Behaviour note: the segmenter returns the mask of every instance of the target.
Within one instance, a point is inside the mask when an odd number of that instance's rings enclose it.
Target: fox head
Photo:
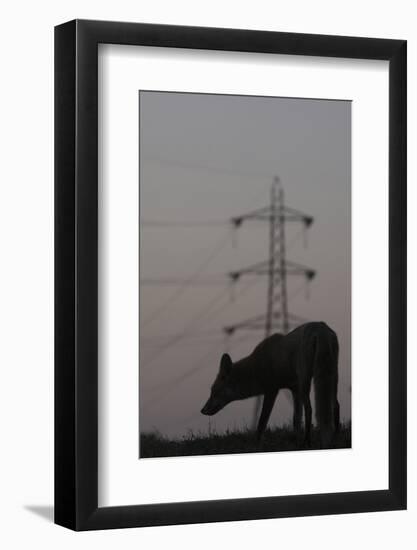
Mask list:
[[[211,388],[211,391],[209,399],[201,410],[202,414],[210,416],[215,414],[225,407],[229,403],[239,398],[235,386],[233,378],[233,365],[231,357],[227,354],[223,354],[221,359],[219,371]]]

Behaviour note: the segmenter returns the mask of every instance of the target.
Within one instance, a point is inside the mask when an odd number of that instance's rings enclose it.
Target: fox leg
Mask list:
[[[292,393],[294,410],[293,419],[293,428],[295,432],[299,433],[301,429],[302,406],[302,403],[299,395],[297,391],[295,389]]]
[[[311,445],[311,432],[312,414],[312,410],[310,398],[310,393],[309,388],[307,392],[306,390],[303,395],[303,400],[305,415],[305,436],[304,443],[307,447]]]
[[[259,442],[266,427],[274,404],[278,393],[278,391],[274,391],[267,393],[265,393],[263,401],[262,411],[259,420],[257,428],[257,441]]]
[[[334,422],[335,434],[338,434],[340,430],[340,406],[338,401],[336,398],[335,402],[334,411]]]

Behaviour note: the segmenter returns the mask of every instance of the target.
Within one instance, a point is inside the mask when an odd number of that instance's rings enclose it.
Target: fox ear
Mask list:
[[[221,359],[220,366],[220,372],[225,375],[229,374],[231,370],[232,366],[232,360],[229,354],[225,353],[223,355]]]

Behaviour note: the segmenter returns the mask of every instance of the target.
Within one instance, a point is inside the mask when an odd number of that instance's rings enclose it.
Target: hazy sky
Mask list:
[[[351,103],[342,101],[152,92],[140,92],[140,275],[140,431],[158,430],[168,436],[179,436],[190,431],[208,431],[209,424],[218,431],[251,424],[253,400],[232,403],[210,420],[199,412],[207,398],[223,352],[229,351],[234,361],[248,354],[263,337],[263,331],[239,331],[227,341],[222,327],[265,313],[267,300],[267,277],[243,276],[232,291],[226,273],[268,259],[268,222],[247,221],[234,233],[229,222],[231,217],[268,205],[273,178],[278,175],[284,187],[286,204],[314,216],[314,223],[308,231],[306,248],[301,224],[288,223],[286,229],[287,259],[311,266],[318,272],[306,296],[306,281],[300,276],[288,277],[289,310],[307,319],[325,321],[337,332],[340,344],[339,397],[342,419],[350,419],[350,310],[351,306],[350,227]],[[279,396],[271,416],[271,425],[289,422],[293,410],[283,392]]]

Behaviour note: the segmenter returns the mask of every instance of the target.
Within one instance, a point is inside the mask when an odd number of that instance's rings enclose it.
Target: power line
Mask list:
[[[162,390],[169,388],[181,383],[190,378],[199,372],[205,369],[207,365],[206,362],[210,357],[219,352],[218,348],[210,347],[208,351],[205,353],[196,361],[194,366],[182,374],[172,378],[168,381],[164,381],[157,385],[147,391],[147,394],[153,394],[158,393]],[[238,338],[234,339],[233,343],[237,343],[246,339],[248,335],[244,334]],[[219,331],[219,335],[221,334]]]
[[[294,299],[295,298],[303,291],[305,292],[306,290],[306,286],[305,282],[303,282],[290,293],[288,297],[289,301]]]
[[[188,228],[192,229],[199,228],[230,226],[231,223],[235,224],[239,224],[240,218],[239,216],[231,219],[205,220],[190,220],[186,221],[180,220],[163,220],[145,219],[140,221],[140,227],[160,228],[162,229],[169,228]],[[260,213],[257,215],[252,217],[252,221],[257,221],[261,222],[268,219],[266,214]],[[286,221],[296,222],[300,220],[297,215],[291,214],[286,214]]]
[[[205,165],[200,163],[181,161],[148,155],[144,155],[142,160],[146,162],[147,161],[156,164],[180,168],[188,170],[197,170],[240,178],[245,177],[249,179],[257,178],[266,179],[270,177],[270,174],[259,172],[238,170],[225,167],[213,166]]]
[[[169,334],[164,334],[156,336],[150,337],[141,337],[141,345],[149,343],[156,342],[160,343],[160,339],[172,339],[176,334],[171,333]],[[219,329],[215,330],[206,330],[200,331],[190,334],[190,338],[198,338],[210,336],[219,336]]]
[[[206,363],[204,362],[216,352],[219,350],[210,348],[208,352],[201,356],[194,367],[188,370],[184,373],[175,377],[171,378],[169,381],[165,381],[150,389],[149,392],[153,395],[156,393],[169,387],[172,387],[176,385],[181,383],[206,368]]]
[[[228,288],[222,290],[219,294],[216,294],[214,298],[201,310],[189,320],[187,324],[183,328],[182,332],[177,334],[170,340],[159,348],[158,352],[148,361],[145,362],[143,366],[146,366],[151,363],[164,352],[171,347],[175,345],[182,340],[186,338],[188,329],[195,326],[195,322],[208,313],[215,304],[222,298],[224,294],[228,292]]]
[[[230,225],[230,220],[219,220],[185,221],[177,221],[173,220],[169,221],[153,220],[141,220],[140,224],[141,226],[150,227],[173,228],[175,227],[184,228],[209,227],[217,227],[223,225]]]
[[[194,315],[184,327],[182,332],[175,335],[169,341],[162,345],[154,355],[147,361],[145,361],[143,366],[147,366],[151,363],[167,350],[189,336],[188,329],[195,329],[196,323],[198,321],[205,317],[209,317],[213,315],[216,315],[231,305],[230,303],[225,303],[213,311],[213,306],[222,298],[225,293],[228,293],[228,289],[224,289],[218,294],[195,315]],[[247,282],[239,291],[236,295],[236,297],[242,296],[244,294],[253,286],[258,282],[255,278]]]
[[[220,333],[218,332],[216,336],[208,337],[198,337],[188,336],[183,339],[187,342],[187,345],[195,347],[200,347],[205,344],[211,343],[215,343],[218,339]],[[160,350],[160,344],[154,343],[148,343],[142,343],[143,348],[149,352],[149,350]]]
[[[212,167],[199,164],[168,159],[163,159],[153,156],[145,156],[144,159],[158,164],[164,165],[175,166],[188,169],[198,169],[209,172],[220,173],[227,175],[231,175],[235,177],[246,177],[250,179],[263,179],[266,183],[270,176],[267,174],[260,173],[239,171],[235,169],[224,169],[220,167]],[[144,219],[140,221],[141,226],[159,228],[187,228],[210,227],[216,227],[224,225],[230,226],[231,220],[229,219],[190,220],[164,220]],[[261,196],[265,193],[265,187],[261,186],[251,198],[249,205],[250,206],[257,202]]]
[[[224,276],[217,278],[199,279],[191,283],[188,282],[188,279],[180,278],[145,278],[140,280],[140,285],[155,286],[181,286],[185,284],[189,284],[191,286],[208,286],[223,285],[228,281]]]
[[[198,279],[198,278],[217,254],[221,252],[231,238],[231,234],[227,232],[226,236],[221,238],[209,255],[200,265],[194,273],[189,277],[185,279],[177,289],[164,303],[154,310],[141,324],[145,326],[153,321],[163,313],[168,308],[190,288],[191,283]]]
[[[306,243],[306,236],[305,238],[306,233],[306,229],[304,225],[301,228],[293,237],[289,242],[287,246],[287,252],[288,252],[293,249],[293,248],[298,242],[300,238],[304,236],[304,243]]]

